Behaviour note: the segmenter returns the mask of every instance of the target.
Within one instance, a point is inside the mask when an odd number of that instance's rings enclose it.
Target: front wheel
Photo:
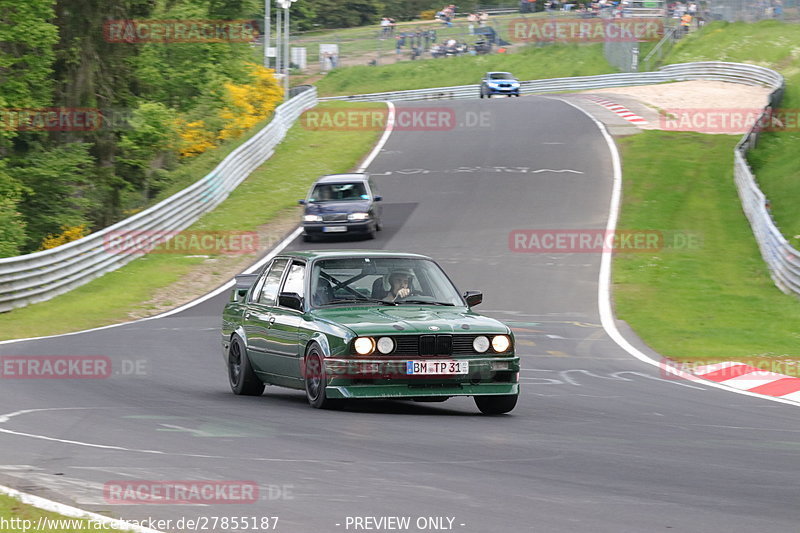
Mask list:
[[[478,408],[483,414],[492,415],[508,413],[516,406],[518,395],[512,395],[477,396],[473,397]]]
[[[259,396],[263,393],[265,386],[263,382],[257,377],[250,364],[243,341],[236,335],[231,340],[228,352],[228,374],[230,387],[234,394],[249,396]]]
[[[318,409],[333,409],[341,407],[343,401],[328,399],[326,395],[327,378],[324,366],[324,360],[319,347],[315,343],[309,349],[305,357],[304,370],[305,388],[308,401],[311,406]]]

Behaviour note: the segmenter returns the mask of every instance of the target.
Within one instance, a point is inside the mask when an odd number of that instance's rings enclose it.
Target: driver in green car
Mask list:
[[[384,280],[384,290],[388,291],[383,299],[384,301],[393,302],[399,299],[405,298],[412,293],[411,284],[413,275],[408,270],[394,270]]]

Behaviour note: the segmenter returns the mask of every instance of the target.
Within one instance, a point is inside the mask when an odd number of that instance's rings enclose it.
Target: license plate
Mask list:
[[[407,361],[407,375],[444,375],[467,374],[469,370],[469,361],[439,360],[437,361]]]
[[[346,232],[347,228],[343,226],[326,226],[321,230],[324,232]]]

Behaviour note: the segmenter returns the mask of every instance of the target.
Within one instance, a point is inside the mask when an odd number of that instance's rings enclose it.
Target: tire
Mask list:
[[[478,408],[483,414],[494,415],[507,413],[514,409],[517,403],[518,395],[475,396],[474,399]]]
[[[256,375],[252,368],[243,342],[238,336],[234,336],[231,341],[228,352],[228,361],[227,365],[229,382],[232,392],[237,395],[252,396],[259,396],[264,392],[265,385]]]
[[[305,356],[304,363],[304,376],[306,395],[310,406],[319,409],[336,409],[341,408],[343,402],[340,400],[332,400],[327,398],[325,390],[327,383],[321,350],[318,345],[312,344],[309,348]]]
[[[314,242],[314,238],[312,235],[305,233],[303,233],[302,236],[302,240],[307,243]]]

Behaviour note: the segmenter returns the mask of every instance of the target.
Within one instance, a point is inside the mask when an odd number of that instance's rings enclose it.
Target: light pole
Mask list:
[[[270,10],[271,4],[271,0],[265,0],[264,32],[263,39],[264,37],[263,63],[265,68],[270,68],[270,60],[268,54],[271,38],[271,15]]]
[[[283,8],[284,14],[283,20],[284,24],[283,38],[284,42],[282,67],[283,75],[284,95],[285,99],[289,99],[289,83],[290,61],[289,35],[290,31],[289,18],[289,7],[297,0],[277,0],[279,6]]]

